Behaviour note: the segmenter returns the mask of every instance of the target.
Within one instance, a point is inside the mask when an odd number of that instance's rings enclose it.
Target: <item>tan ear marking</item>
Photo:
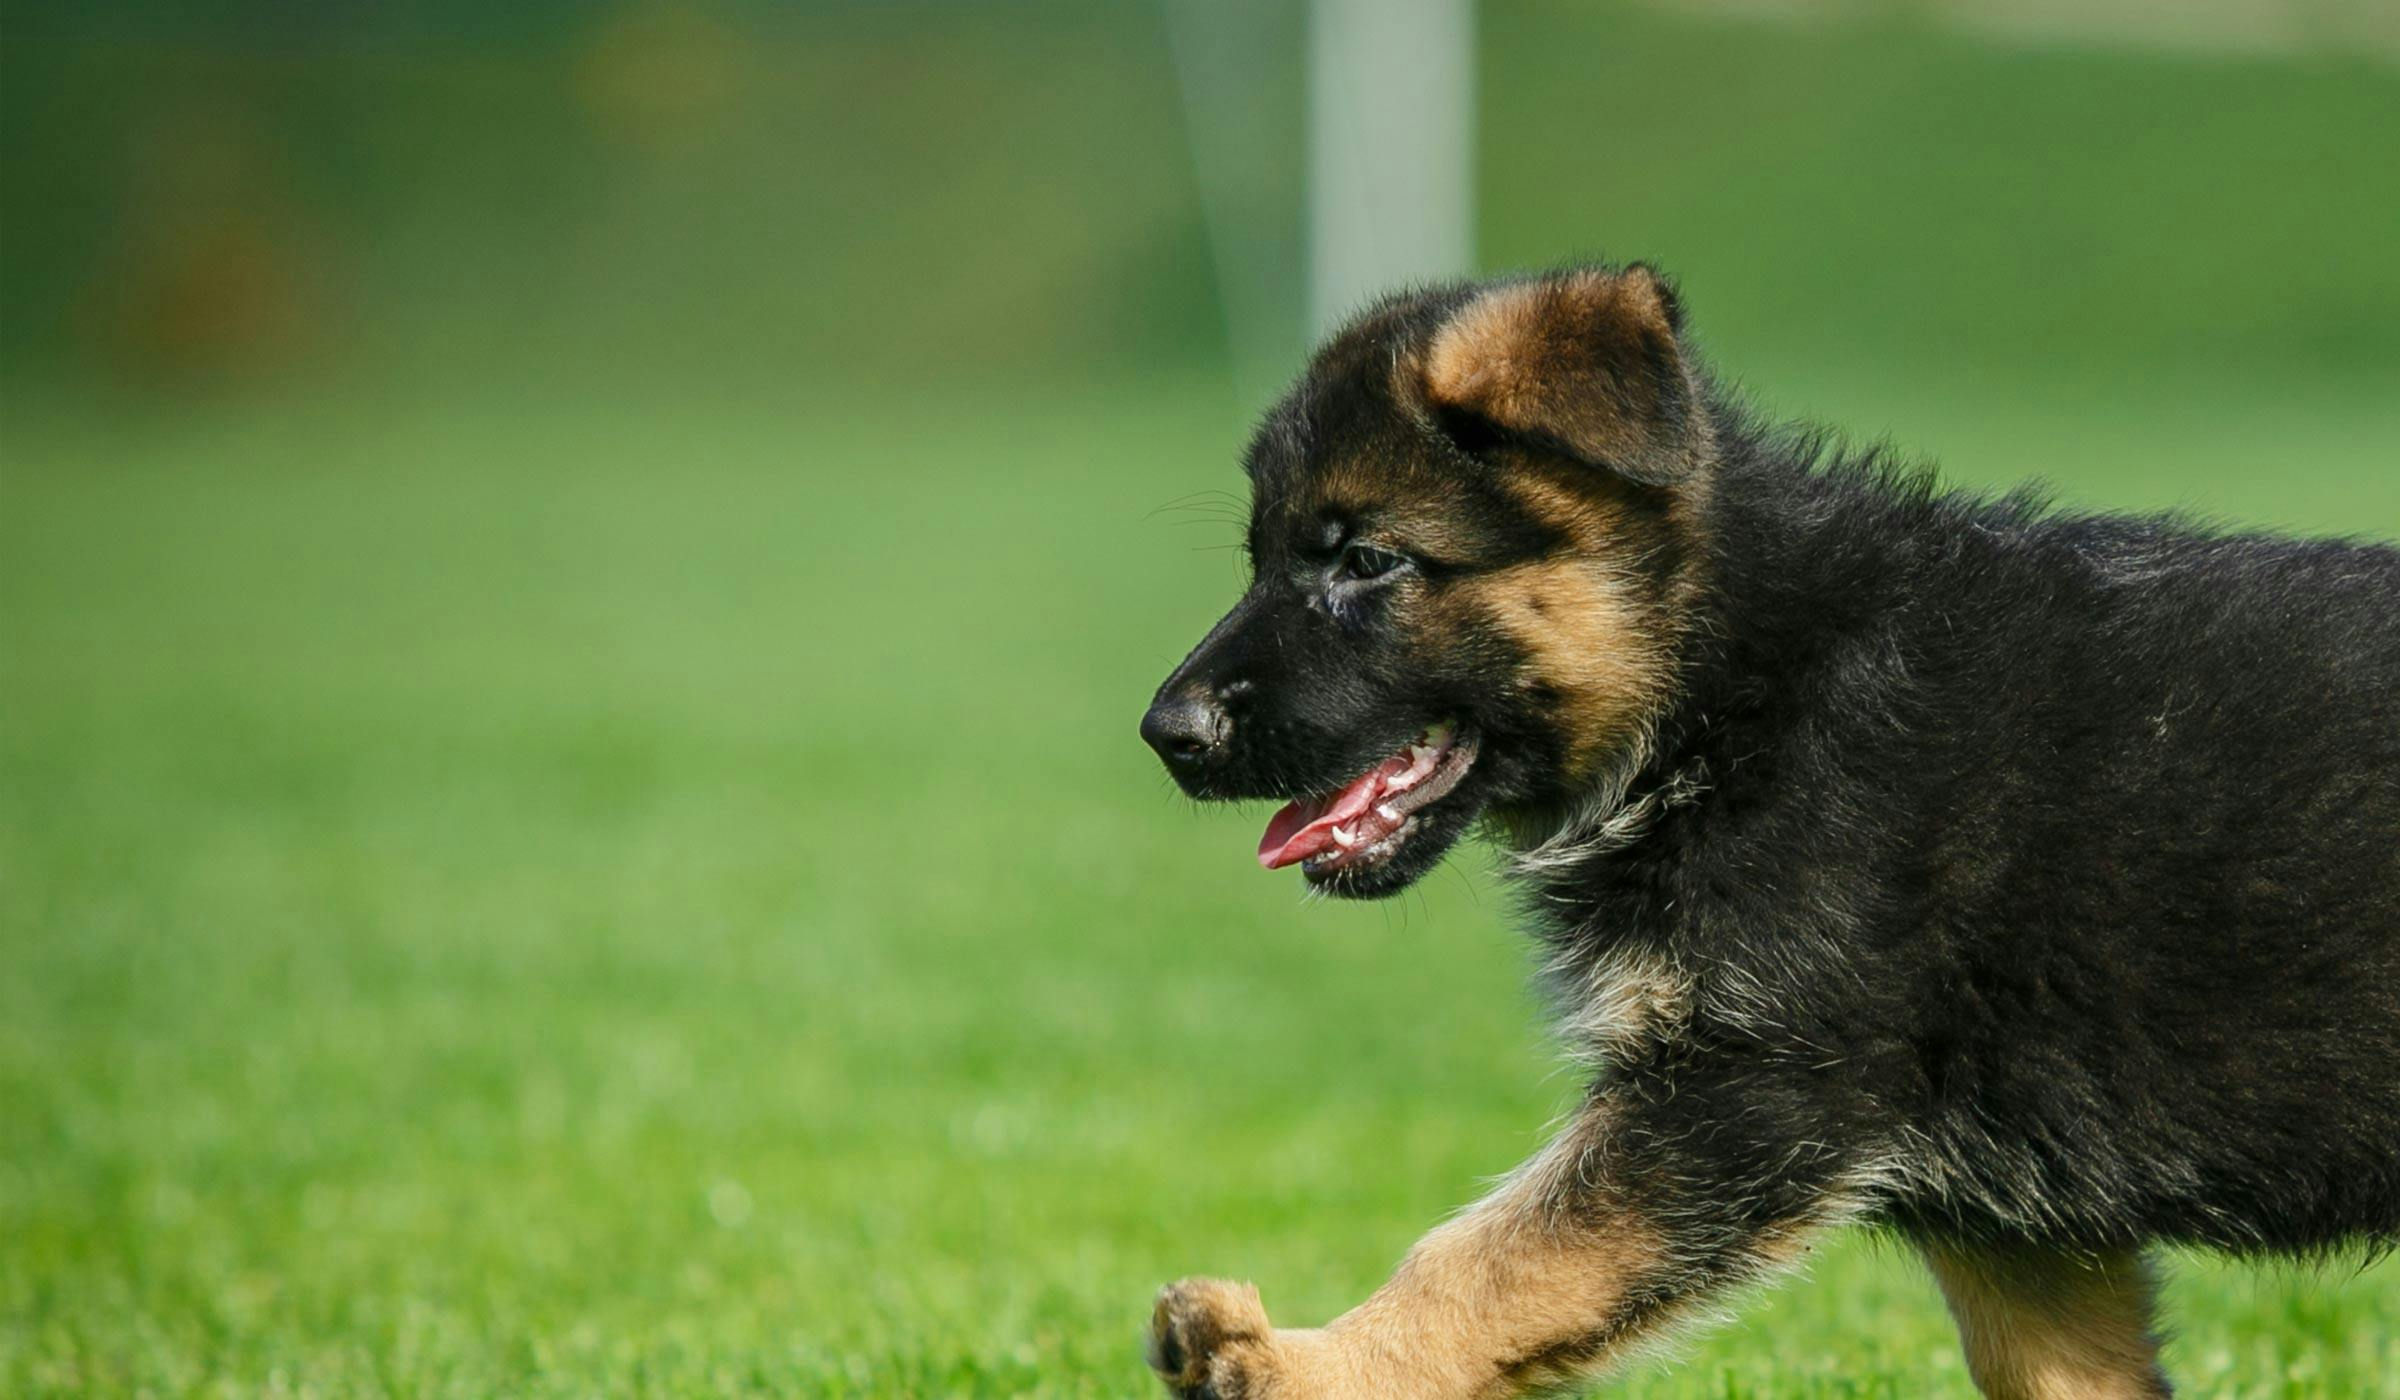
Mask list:
[[[1697,462],[1703,431],[1693,411],[1696,394],[1677,342],[1679,314],[1671,291],[1653,270],[1639,264],[1622,272],[1592,269],[1490,288],[1469,301],[1432,337],[1423,362],[1424,391],[1435,408],[1465,411],[1509,432],[1538,436],[1634,479],[1661,486],[1680,478]]]
[[[1436,403],[1477,409],[1504,422],[1517,416],[1517,400],[1523,391],[1523,371],[1516,362],[1519,347],[1533,340],[1534,287],[1516,286],[1485,293],[1459,312],[1434,338],[1427,358],[1428,390]]]

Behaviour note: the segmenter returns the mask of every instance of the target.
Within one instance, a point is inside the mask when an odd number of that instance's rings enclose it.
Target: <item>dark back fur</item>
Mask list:
[[[1763,429],[1722,399],[1713,406],[1720,462],[1704,539],[1706,587],[1673,699],[1628,796],[1653,816],[1527,878],[1560,987],[1583,986],[1587,970],[1638,952],[1687,971],[1694,991],[1682,1024],[1621,1049],[1608,1078],[1641,1094],[1662,1162],[1713,1164],[1691,1188],[1748,1192],[1759,1220],[1779,1219],[1834,1178],[1868,1182],[1879,1214],[1911,1233],[2122,1248],[2157,1237],[2233,1250],[2319,1251],[2400,1237],[2400,553],[2378,545],[2211,531],[2179,519],[2064,515],[2023,496],[1991,501],[1937,491],[1928,475]]]

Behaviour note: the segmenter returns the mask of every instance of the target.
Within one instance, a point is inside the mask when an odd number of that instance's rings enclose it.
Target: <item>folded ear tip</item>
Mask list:
[[[1436,401],[1465,405],[1480,395],[1502,392],[1519,375],[1541,376],[1550,360],[1574,357],[1577,347],[1611,323],[1629,330],[1642,325],[1671,341],[1682,332],[1682,306],[1672,281],[1651,263],[1637,262],[1620,267],[1594,265],[1570,268],[1534,278],[1496,282],[1470,294],[1432,337],[1423,362],[1425,382]]]
[[[1683,307],[1680,293],[1673,278],[1655,265],[1646,261],[1636,261],[1626,266],[1622,275],[1625,284],[1654,305],[1660,318],[1671,333],[1680,334],[1683,329]]]
[[[1510,433],[1530,434],[1652,485],[1679,477],[1690,454],[1693,391],[1678,341],[1682,312],[1672,284],[1654,266],[1638,263],[1623,266],[1589,265],[1470,290],[1452,306],[1410,367],[1430,408],[1462,411]]]

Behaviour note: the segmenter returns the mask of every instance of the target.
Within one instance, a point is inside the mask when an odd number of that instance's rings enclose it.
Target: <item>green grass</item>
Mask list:
[[[1187,491],[1229,486],[1238,421],[1216,393],[1163,388],[1060,402],[825,403],[427,404],[359,397],[130,415],[111,404],[20,406],[0,479],[0,1393],[1113,1396],[1145,1393],[1135,1341],[1153,1287],[1190,1271],[1255,1277],[1281,1319],[1317,1321],[1369,1290],[1415,1235],[1529,1150],[1569,1090],[1530,1015],[1524,951],[1472,853],[1403,904],[1314,906],[1246,859],[1257,813],[1196,810],[1172,797],[1130,731],[1149,688],[1235,586],[1229,529],[1149,513]],[[1956,398],[1898,373],[1828,382],[1827,393],[1914,405],[1905,435],[1942,444],[1967,480],[2049,469],[2080,499],[2197,505],[2312,526],[2400,526],[2383,400],[2210,394],[2026,413],[2013,397]],[[1641,1370],[1614,1392],[1652,1397],[1969,1395],[1945,1317],[1910,1260],[1849,1241],[1668,1370]],[[2254,1274],[2189,1260],[2175,1266],[2173,1367],[2197,1395],[2400,1395],[2400,1273]],[[1816,392],[1819,366],[1760,367],[1780,398]]]
[[[1417,1234],[1527,1152],[1571,1090],[1533,1021],[1525,951],[1475,853],[1392,906],[1310,906],[1247,859],[1260,813],[1192,810],[1131,736],[1148,691],[1234,590],[1231,528],[1153,510],[1234,479],[1241,417],[1219,385],[1088,381],[1225,360],[1219,297],[1159,12],[1076,0],[1042,6],[725,6],[668,75],[714,71],[665,143],[623,140],[581,75],[614,9],[451,6],[293,32],[204,6],[159,25],[52,4],[0,50],[0,199],[9,215],[0,358],[15,395],[0,426],[0,1394],[1142,1395],[1136,1336],[1158,1283],[1203,1270],[1257,1278],[1283,1321],[1321,1320],[1369,1290]],[[2390,256],[2400,77],[2337,53],[2259,59],[1978,44],[1875,5],[1856,23],[1734,25],[1633,4],[1482,7],[1480,245],[1496,268],[1591,252],[1658,257],[1683,278],[1704,343],[1770,401],[1938,452],[1961,481],[2052,477],[2073,501],[2198,510],[2301,528],[2400,534],[2400,261]],[[1850,1241],[1627,1395],[1965,1397],[1950,1328],[1912,1262]],[[2400,1270],[2255,1273],[2179,1260],[2172,1367],[2197,1396],[2400,1396]],[[177,317],[178,253],[224,213],[315,302],[307,366],[216,345]],[[1277,140],[1243,158],[1271,274],[1297,266],[1299,143]],[[91,399],[101,376],[123,384],[247,386],[253,400]],[[1296,55],[1257,70],[1260,110],[1300,110]]]

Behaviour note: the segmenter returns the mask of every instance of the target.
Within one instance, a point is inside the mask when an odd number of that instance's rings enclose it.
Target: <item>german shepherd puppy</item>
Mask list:
[[[1502,846],[1540,940],[1566,1040],[1594,1069],[1561,1135],[1477,1205],[1423,1239],[1380,1292],[1322,1329],[1275,1329],[1250,1286],[1197,1279],[1168,1287],[1156,1303],[1148,1358],[1175,1395],[1226,1400],[1501,1397],[1570,1383],[1802,1255],[1833,1226],[1868,1221],[1921,1250],[1955,1315],[1975,1381],[1991,1397],[2163,1396],[2144,1251],[2165,1242],[2261,1256],[2387,1248],[2400,1237],[2400,551],[2362,543],[2214,532],[2174,519],[2057,514],[2025,495],[1991,501],[1938,490],[1929,474],[1754,422],[1697,365],[1670,285],[1641,264],[1410,293],[1384,301],[1327,343],[1248,448],[1250,588],[1159,689],[1141,733],[1193,797],[1282,800],[1258,856],[1336,897],[1385,897],[1410,885],[1478,823]]]

